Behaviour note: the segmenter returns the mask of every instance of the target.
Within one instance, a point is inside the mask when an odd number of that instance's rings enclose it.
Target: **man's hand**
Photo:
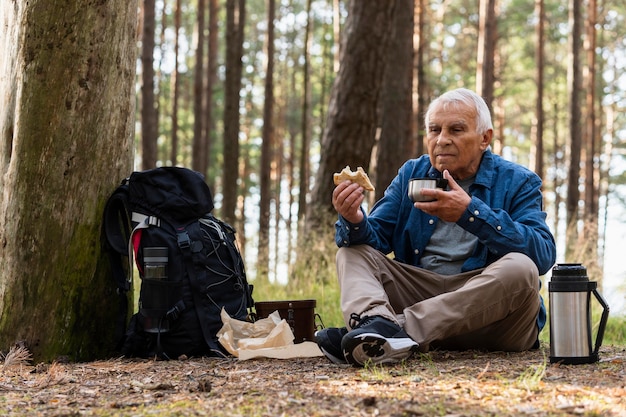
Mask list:
[[[359,184],[348,181],[343,181],[335,187],[332,197],[332,203],[336,211],[349,222],[354,224],[359,223],[363,220],[364,216],[360,208],[361,205],[364,200],[364,189]]]
[[[454,222],[458,221],[471,202],[471,198],[455,181],[449,173],[448,170],[444,170],[443,177],[448,180],[449,191],[445,191],[440,189],[421,189],[422,195],[435,197],[436,201],[426,202],[418,202],[414,203],[414,207],[448,222]]]

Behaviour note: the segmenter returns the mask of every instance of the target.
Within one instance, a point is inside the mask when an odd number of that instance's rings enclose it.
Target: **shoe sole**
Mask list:
[[[370,361],[375,364],[390,363],[398,362],[408,358],[416,351],[419,345],[410,338],[387,338],[375,333],[364,333],[356,336],[347,345],[344,350],[344,355],[347,361],[351,363],[363,366],[366,362]]]

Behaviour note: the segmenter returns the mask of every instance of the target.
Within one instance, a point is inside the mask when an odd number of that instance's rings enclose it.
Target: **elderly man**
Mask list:
[[[367,362],[382,363],[401,361],[416,351],[427,351],[431,348],[520,351],[538,347],[538,335],[546,320],[546,312],[540,293],[540,275],[545,273],[554,265],[556,254],[554,238],[545,222],[546,214],[542,210],[541,179],[531,171],[491,153],[490,148],[493,132],[490,112],[483,99],[468,89],[457,89],[444,94],[432,102],[425,116],[428,154],[405,163],[384,194],[367,215],[361,207],[364,198],[362,186],[349,181],[341,182],[333,191],[332,202],[339,215],[336,225],[337,271],[341,292],[341,307],[347,327],[324,329],[316,333],[316,341],[327,357],[337,363],[349,363],[362,366]],[[408,195],[409,179],[418,177],[443,178],[448,181],[448,188],[423,190],[422,195],[436,200],[427,202],[413,202]]]

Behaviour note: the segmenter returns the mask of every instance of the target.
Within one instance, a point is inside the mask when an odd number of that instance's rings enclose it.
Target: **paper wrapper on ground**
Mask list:
[[[222,309],[221,316],[223,325],[217,335],[219,341],[229,353],[241,360],[262,357],[284,359],[304,357],[324,356],[315,342],[306,342],[294,344],[294,335],[286,320],[281,319],[279,312],[275,311],[266,318],[258,320],[254,323],[232,319],[226,311]]]

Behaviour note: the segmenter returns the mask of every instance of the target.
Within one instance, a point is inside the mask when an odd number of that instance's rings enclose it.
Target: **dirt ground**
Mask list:
[[[136,360],[119,359],[86,363],[60,363],[32,365],[7,356],[0,367],[0,415],[11,416],[462,416],[626,416],[626,346],[601,348],[599,363],[585,365],[550,364],[548,347],[525,353],[437,352],[416,356],[400,364],[360,368],[332,364],[324,358],[280,360],[262,359],[247,360],[203,358],[171,361]]]

